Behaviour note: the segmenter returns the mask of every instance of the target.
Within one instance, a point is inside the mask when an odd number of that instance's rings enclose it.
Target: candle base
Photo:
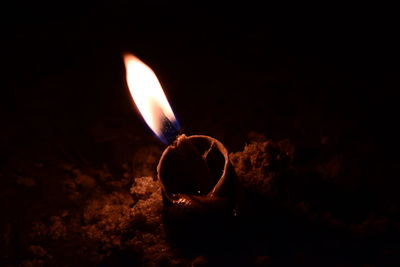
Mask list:
[[[170,235],[187,237],[195,235],[200,237],[204,237],[213,234],[214,230],[224,226],[226,221],[233,216],[234,202],[234,187],[235,177],[233,169],[229,161],[228,152],[221,142],[211,137],[202,135],[196,135],[190,136],[180,135],[175,142],[166,148],[162,155],[157,168],[159,181],[161,182],[164,207],[163,219],[166,230]]]

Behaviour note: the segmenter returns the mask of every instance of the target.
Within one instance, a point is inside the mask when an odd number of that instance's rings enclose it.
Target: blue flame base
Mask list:
[[[177,136],[180,134],[179,129],[180,129],[179,124],[176,120],[176,122],[172,122],[170,121],[166,118],[164,118],[163,121],[162,129],[162,133],[159,137],[162,142],[168,145],[169,144],[176,140]]]

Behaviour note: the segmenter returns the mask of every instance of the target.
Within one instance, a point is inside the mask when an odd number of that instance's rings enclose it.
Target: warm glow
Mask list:
[[[166,129],[165,131],[166,124],[172,125],[174,128],[178,128],[176,119],[165,95],[161,86],[161,85],[152,69],[132,54],[126,54],[124,57],[127,83],[132,97],[137,107],[148,125],[152,130],[161,140],[166,141]]]

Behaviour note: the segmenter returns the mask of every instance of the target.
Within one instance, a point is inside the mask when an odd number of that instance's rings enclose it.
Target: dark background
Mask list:
[[[232,151],[242,150],[250,132],[257,132],[275,140],[289,138],[297,147],[311,150],[328,141],[332,153],[344,154],[344,160],[349,167],[348,187],[366,188],[374,200],[388,199],[397,208],[398,174],[400,166],[398,151],[398,113],[399,81],[397,28],[397,18],[390,7],[362,6],[305,6],[277,7],[267,4],[263,7],[244,3],[218,7],[214,5],[154,2],[145,5],[126,1],[98,3],[16,5],[6,10],[1,36],[2,74],[1,98],[0,169],[2,181],[1,198],[4,211],[3,225],[21,215],[16,210],[25,210],[34,199],[26,199],[8,174],[18,172],[26,162],[46,160],[59,152],[91,166],[109,165],[112,170],[119,174],[122,163],[130,163],[134,150],[151,145],[162,148],[162,144],[152,135],[132,105],[124,80],[124,68],[121,55],[124,51],[130,51],[151,66],[158,76],[171,104],[187,134],[206,134],[219,139]]]
[[[362,6],[354,8],[348,6],[318,7],[318,12],[304,7],[279,8],[268,6],[241,5],[221,7],[202,5],[155,3],[145,5],[126,2],[104,3],[54,6],[43,4],[13,8],[10,18],[6,19],[2,53],[5,78],[3,82],[2,113],[8,129],[13,129],[12,124],[22,127],[19,134],[32,130],[29,135],[44,131],[50,122],[62,132],[72,130],[72,127],[86,127],[103,116],[124,116],[134,124],[141,120],[131,110],[131,104],[126,92],[121,55],[122,51],[131,51],[154,68],[165,88],[172,104],[184,126],[190,132],[208,132],[223,120],[222,134],[239,135],[249,129],[261,131],[274,138],[309,138],[313,135],[331,135],[333,130],[346,139],[371,139],[375,142],[392,139],[396,112],[397,64],[396,21],[389,8],[382,9]],[[30,116],[40,118],[43,125],[31,121]],[[291,122],[298,117],[302,117],[295,125]]]

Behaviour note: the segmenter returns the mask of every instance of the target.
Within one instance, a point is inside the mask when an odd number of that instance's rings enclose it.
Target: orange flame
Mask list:
[[[152,69],[132,54],[125,54],[124,59],[126,71],[126,78],[129,90],[133,99],[133,100],[147,124],[158,137],[164,141],[165,141],[165,123],[168,122],[178,128],[178,123],[171,108],[158,79]]]

